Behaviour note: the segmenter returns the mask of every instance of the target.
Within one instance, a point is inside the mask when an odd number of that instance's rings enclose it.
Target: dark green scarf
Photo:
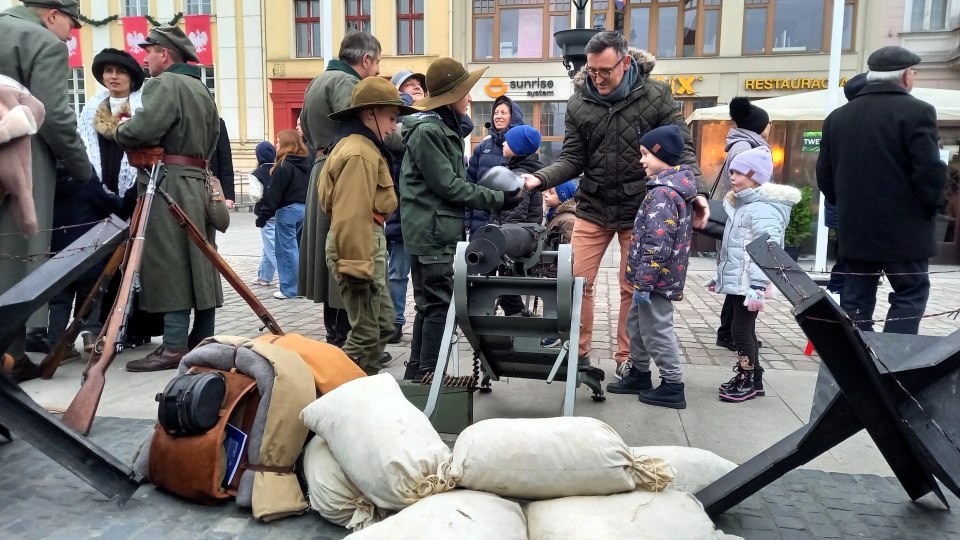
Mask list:
[[[329,62],[327,66],[326,71],[339,71],[344,72],[353,76],[362,81],[362,77],[349,65],[337,59],[334,59]]]
[[[588,75],[585,86],[589,95],[593,98],[608,105],[612,106],[626,98],[636,82],[639,76],[639,67],[636,59],[631,56],[631,63],[629,68],[618,87],[608,94],[604,95],[599,94],[593,84],[592,80]]]

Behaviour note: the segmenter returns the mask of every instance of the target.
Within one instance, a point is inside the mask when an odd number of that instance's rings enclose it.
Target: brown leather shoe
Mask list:
[[[38,378],[40,375],[40,371],[39,366],[31,361],[28,356],[24,355],[21,359],[15,361],[7,374],[14,382],[18,383]],[[4,355],[5,357],[9,357],[11,355]],[[4,362],[5,366],[8,362]]]
[[[188,349],[170,349],[160,346],[154,351],[142,359],[131,361],[126,364],[126,370],[132,372],[149,372],[173,369],[178,367],[181,359],[188,351]]]
[[[66,349],[64,357],[60,365],[66,364],[77,360],[81,358],[81,353],[76,349],[74,345],[72,345]]]

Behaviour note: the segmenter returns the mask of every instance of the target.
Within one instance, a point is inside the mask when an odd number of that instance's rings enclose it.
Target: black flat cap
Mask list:
[[[868,67],[870,71],[883,72],[888,72],[897,71],[911,67],[921,63],[921,58],[916,54],[902,47],[896,46],[885,46],[873,52],[868,58]]]

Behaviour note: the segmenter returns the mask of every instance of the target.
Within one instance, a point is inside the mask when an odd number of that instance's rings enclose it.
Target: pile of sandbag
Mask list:
[[[394,378],[388,373],[349,381],[306,407],[299,417],[316,434],[304,451],[304,468],[311,506],[329,521],[354,530],[349,538],[432,539],[565,539],[602,538],[609,540],[641,538],[732,538],[716,530],[693,493],[730,471],[735,465],[707,451],[677,447],[628,447],[614,429],[597,419],[581,417],[534,419],[489,419],[475,424],[462,431],[451,453],[423,413],[407,401]]]

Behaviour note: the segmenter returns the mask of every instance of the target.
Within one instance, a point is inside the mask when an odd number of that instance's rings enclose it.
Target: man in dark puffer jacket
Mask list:
[[[593,286],[603,254],[613,237],[617,237],[621,248],[620,299],[616,360],[622,366],[630,353],[625,321],[632,299],[632,288],[624,280],[624,271],[634,218],[646,192],[645,175],[639,163],[639,138],[656,127],[674,124],[680,128],[686,146],[679,163],[692,166],[697,182],[694,228],[705,225],[708,213],[706,198],[708,192],[696,161],[691,137],[682,113],[666,84],[648,77],[657,60],[642,50],[629,50],[627,42],[621,34],[609,31],[596,34],[586,45],[587,63],[574,80],[575,92],[568,101],[565,123],[566,131],[561,154],[557,162],[531,175],[525,175],[526,189],[548,189],[583,174],[577,193],[576,223],[572,243],[575,254],[574,275],[586,277],[587,282],[582,309],[579,351],[581,365],[589,366],[589,354],[593,331],[594,307]]]

